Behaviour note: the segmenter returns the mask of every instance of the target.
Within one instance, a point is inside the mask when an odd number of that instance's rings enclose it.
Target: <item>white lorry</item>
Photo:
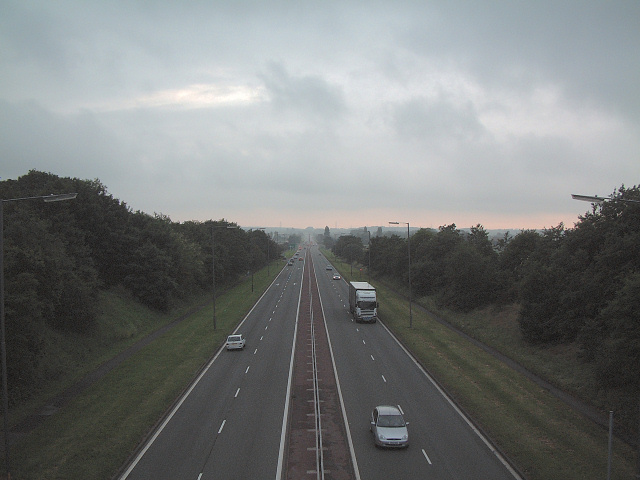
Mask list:
[[[350,310],[356,322],[375,322],[377,319],[377,311],[378,305],[375,288],[367,282],[349,282],[349,300]]]

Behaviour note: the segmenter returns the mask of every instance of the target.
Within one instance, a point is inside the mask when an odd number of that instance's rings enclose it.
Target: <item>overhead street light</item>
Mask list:
[[[601,197],[595,196],[589,196],[583,195],[571,194],[572,199],[576,200],[585,201],[593,203],[597,203],[599,204],[603,203],[606,199]]]
[[[408,259],[409,269],[408,273],[409,283],[409,328],[412,328],[412,298],[411,275],[411,266],[410,243],[410,226],[409,222],[391,222],[390,220],[389,224],[398,225],[403,224],[407,224],[407,230],[408,252]]]
[[[633,203],[640,204],[640,200],[626,199],[620,198],[609,196],[611,197],[600,197],[596,195],[592,196],[572,194],[571,195],[574,200],[578,200],[585,201],[598,204],[602,204],[606,201],[619,201],[629,203]]]
[[[66,194],[55,194],[43,196],[37,196],[6,199],[0,199],[0,344],[2,368],[3,411],[4,435],[5,463],[7,478],[11,478],[9,458],[8,403],[8,382],[7,373],[6,342],[4,284],[4,249],[3,212],[5,203],[29,200],[42,200],[47,203],[52,202],[71,200],[76,198],[77,193],[68,193]]]
[[[45,203],[49,203],[54,202],[71,200],[75,199],[77,197],[77,193],[69,193],[67,194],[60,194],[54,195],[54,194],[46,196],[41,197]],[[39,198],[37,197],[32,197],[35,198]]]

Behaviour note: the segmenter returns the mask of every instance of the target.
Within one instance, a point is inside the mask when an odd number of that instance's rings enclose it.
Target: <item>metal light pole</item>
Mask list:
[[[268,273],[268,277],[270,277],[270,243],[271,239],[269,237],[266,233],[266,229],[263,227],[259,228],[257,228],[257,230],[261,230],[265,232],[265,235],[267,239],[267,261]]]
[[[627,203],[640,204],[640,201],[631,199],[625,199],[613,197],[600,197],[596,195],[592,196],[571,194],[572,198],[576,200],[586,201],[592,203],[601,204],[607,201],[621,201]],[[640,397],[638,400],[638,428],[637,449],[636,472],[635,476],[636,480],[640,480]]]
[[[370,269],[371,267],[371,234],[370,230],[367,230],[368,236],[368,283],[370,283],[371,275]]]
[[[255,263],[253,248],[251,248],[250,251],[250,260],[251,280],[251,291],[253,294],[254,290],[254,261]],[[251,247],[253,247],[253,237],[251,234],[250,239]],[[252,229],[250,229],[250,232],[252,232]]]
[[[408,253],[408,257],[409,269],[408,273],[409,281],[409,327],[412,328],[412,298],[411,275],[411,266],[410,243],[410,226],[409,222],[389,222],[389,224],[399,225],[400,224],[406,224],[407,226]]]
[[[236,229],[240,227],[236,226],[232,226],[227,224],[223,225],[214,225],[212,222],[212,271],[213,293],[213,327],[215,331],[217,329],[216,310],[216,298],[215,265],[215,228],[228,229]]]
[[[3,217],[4,203],[26,200],[42,200],[46,203],[76,199],[77,193],[69,193],[65,194],[4,199],[0,199],[0,345],[2,368],[3,411],[5,463],[7,478],[11,478],[9,458],[9,450],[8,409],[8,377],[7,372],[6,341],[4,283],[4,236],[3,225],[4,221]]]
[[[217,328],[216,319],[216,302],[215,279],[215,230],[216,226],[212,224],[211,234],[212,232],[212,286],[213,308],[213,324],[214,332]]]

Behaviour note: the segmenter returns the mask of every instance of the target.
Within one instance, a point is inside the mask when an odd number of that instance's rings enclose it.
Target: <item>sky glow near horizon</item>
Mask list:
[[[590,204],[571,200],[571,193],[606,196],[619,186],[637,186],[640,172],[640,3],[634,0],[611,2],[561,2],[391,1],[387,2],[161,1],[4,1],[0,7],[0,131],[1,179],[17,178],[33,168],[63,176],[100,180],[111,194],[135,210],[166,215],[175,221],[226,219],[247,227],[344,228],[388,225],[389,221],[409,222],[412,227],[471,226],[517,230],[575,224]]]

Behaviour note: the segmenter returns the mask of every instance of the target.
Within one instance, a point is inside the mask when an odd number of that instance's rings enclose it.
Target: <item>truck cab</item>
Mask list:
[[[375,322],[377,319],[377,311],[378,305],[376,291],[374,287],[367,282],[349,282],[349,298],[350,310],[356,322]]]

